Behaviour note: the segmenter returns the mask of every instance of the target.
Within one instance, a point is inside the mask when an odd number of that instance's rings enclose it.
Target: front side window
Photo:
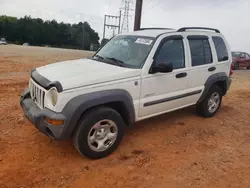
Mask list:
[[[173,65],[173,69],[185,68],[185,60],[184,49],[183,40],[181,39],[168,39],[170,40],[166,40],[161,47],[155,59],[155,63],[157,64],[171,62]]]
[[[100,49],[100,50],[93,58],[103,62],[108,63],[120,65],[125,67],[136,68],[141,68],[143,65],[152,47],[154,42],[154,38],[150,37],[144,37],[125,35],[118,35],[113,38],[104,46]]]
[[[215,47],[217,53],[217,57],[219,62],[225,61],[229,59],[228,55],[228,51],[225,44],[224,40],[220,37],[212,37]]]
[[[189,43],[191,52],[192,62],[192,66],[198,66],[212,63],[213,62],[211,50],[210,45],[208,39],[189,39]]]
[[[248,58],[250,58],[250,55],[246,53],[245,52],[245,57]]]

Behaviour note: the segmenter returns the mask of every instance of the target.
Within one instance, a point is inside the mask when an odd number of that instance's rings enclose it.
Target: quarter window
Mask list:
[[[228,55],[228,51],[225,44],[224,40],[220,37],[212,37],[215,47],[217,53],[217,57],[219,62],[225,61],[229,59]]]
[[[197,66],[213,63],[212,56],[210,45],[208,39],[189,39],[189,43],[191,52],[192,62],[192,66]]]

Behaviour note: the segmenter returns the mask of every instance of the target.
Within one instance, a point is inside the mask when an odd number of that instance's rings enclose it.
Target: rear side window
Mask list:
[[[228,51],[225,44],[224,40],[220,37],[212,37],[215,47],[217,53],[217,57],[219,62],[225,61],[229,59],[228,55]]]
[[[189,43],[191,52],[192,62],[192,66],[198,66],[212,63],[213,62],[211,50],[210,45],[208,39],[189,39]]]

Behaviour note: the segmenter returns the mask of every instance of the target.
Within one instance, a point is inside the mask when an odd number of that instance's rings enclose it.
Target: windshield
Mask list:
[[[232,57],[239,57],[241,53],[239,52],[232,52]]]
[[[111,61],[116,65],[133,68],[141,68],[143,65],[153,45],[154,38],[148,37],[131,36],[127,35],[126,36],[121,35],[121,36],[118,35],[113,38],[104,46],[100,49],[100,50],[93,58],[103,62],[110,63]]]

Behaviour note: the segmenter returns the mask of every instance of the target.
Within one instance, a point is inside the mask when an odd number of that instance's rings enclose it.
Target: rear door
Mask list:
[[[216,65],[216,71],[215,69],[214,73],[226,72],[228,74],[229,74],[231,67],[231,65],[232,61],[229,47],[226,43],[225,39],[221,36],[213,36],[211,41],[211,45],[213,54],[213,61]]]
[[[213,55],[212,57],[211,47],[212,39],[205,35],[194,35],[188,34],[186,38],[189,44],[190,48],[190,71],[189,82],[188,86],[187,93],[194,93],[194,95],[192,95],[187,98],[189,104],[190,103],[196,103],[199,99],[204,89],[204,85],[207,80],[216,70],[216,64],[214,60],[213,62]]]
[[[239,67],[246,67],[247,65],[245,53],[241,53],[240,56],[239,63]]]

